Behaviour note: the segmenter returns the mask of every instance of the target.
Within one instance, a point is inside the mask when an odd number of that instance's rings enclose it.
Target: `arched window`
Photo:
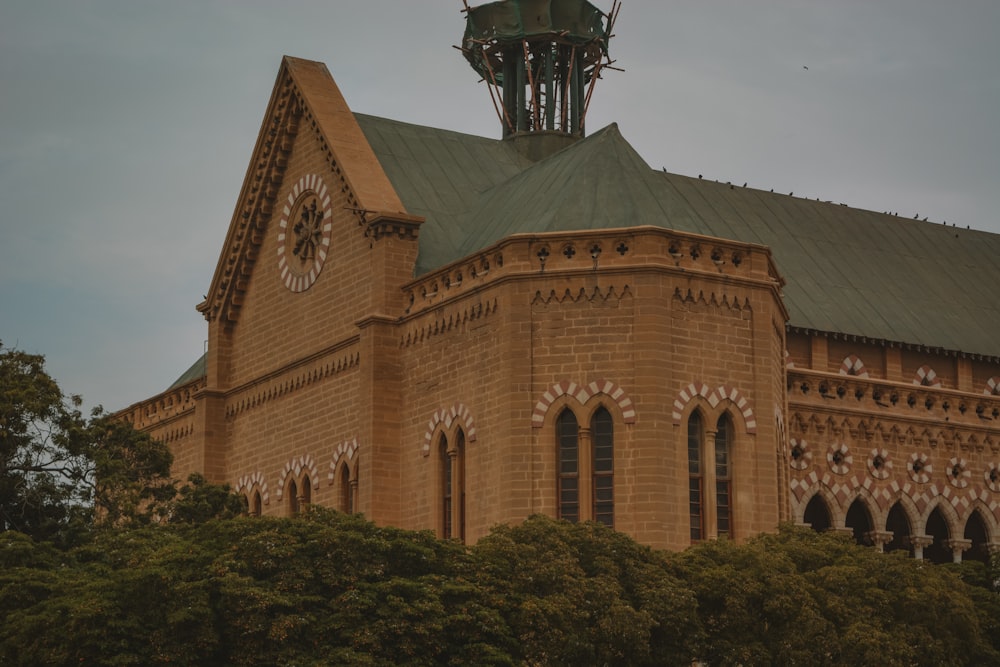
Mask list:
[[[849,506],[844,525],[852,530],[855,542],[860,545],[871,546],[873,543],[870,534],[874,529],[870,514],[866,505],[859,497]]]
[[[605,408],[601,407],[594,415],[591,422],[591,432],[593,451],[592,487],[593,491],[593,517],[595,521],[610,527],[614,527],[614,496],[613,457],[614,453],[613,434],[613,423],[611,415]]]
[[[297,483],[293,480],[289,480],[287,491],[289,516],[296,516],[300,510]]]
[[[804,514],[803,521],[816,531],[821,532],[828,530],[832,525],[829,509],[821,495],[817,493],[811,499],[807,505]]]
[[[731,537],[732,507],[731,451],[732,445],[733,428],[732,421],[728,414],[724,414],[718,419],[715,440],[715,476],[716,516],[717,536]]]
[[[442,536],[446,539],[456,538],[465,541],[465,433],[460,429],[454,439],[454,446],[450,446],[447,438],[443,434],[440,439],[439,450],[440,454],[441,504],[441,516]]]
[[[452,520],[453,479],[451,458],[449,454],[447,440],[443,434],[440,439],[439,448],[441,479],[441,508],[442,536],[446,539],[452,538]]]
[[[458,504],[455,512],[454,523],[457,527],[455,536],[464,542],[466,537],[465,514],[466,496],[465,483],[466,479],[465,450],[465,433],[460,429],[457,434],[456,441],[453,476],[453,483],[456,499]]]
[[[350,469],[346,462],[342,463],[338,477],[339,489],[339,505],[338,509],[343,512],[349,514],[354,512],[353,499],[350,476]]]
[[[355,460],[353,468],[353,473],[350,484],[350,513],[354,513],[359,511],[359,468],[360,462]]]
[[[259,489],[255,489],[251,498],[249,505],[250,515],[258,517],[262,515],[262,497]]]
[[[978,510],[974,510],[970,515],[966,523],[963,535],[965,539],[972,541],[971,547],[963,553],[963,560],[977,560],[988,564],[990,560],[990,555],[987,544],[988,540],[987,528]]]
[[[579,520],[579,502],[580,498],[579,479],[579,431],[577,419],[573,412],[567,408],[562,411],[556,421],[556,434],[558,450],[558,478],[557,487],[558,517],[570,521],[575,522]]]
[[[692,543],[704,539],[704,510],[702,445],[704,430],[701,413],[695,410],[691,415],[688,421],[687,445],[688,449],[690,533]]]
[[[555,422],[557,483],[556,494],[557,516],[568,521],[592,520],[614,528],[614,419],[608,409],[599,404],[586,427],[581,428],[577,417],[571,408],[565,408],[558,415]]]
[[[891,540],[884,545],[884,551],[888,552],[900,550],[906,550],[912,554],[913,551],[910,539],[911,532],[912,532],[909,520],[901,504],[897,501],[889,511],[886,524],[886,530],[893,533]]]
[[[950,539],[950,532],[946,521],[938,506],[928,516],[925,533],[932,537],[932,542],[923,552],[924,558],[934,563],[949,563],[953,561],[952,552],[947,543]]]
[[[302,488],[300,494],[300,509],[305,510],[311,502],[311,494],[312,486],[310,478],[307,475],[302,478]]]

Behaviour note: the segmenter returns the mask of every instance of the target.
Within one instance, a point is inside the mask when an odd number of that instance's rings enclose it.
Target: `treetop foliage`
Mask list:
[[[957,571],[856,546],[848,539],[791,527],[739,544],[722,541],[705,542],[678,554],[654,550],[598,524],[572,524],[536,515],[518,526],[500,526],[473,546],[437,539],[430,533],[379,527],[358,516],[313,507],[301,517],[283,519],[242,517],[103,530],[87,542],[65,551],[12,531],[0,534],[0,609],[7,620],[0,627],[0,662],[7,664],[374,665],[690,665],[694,659],[706,665],[980,665],[1000,662],[1000,595],[964,582]]]
[[[295,519],[243,517],[240,498],[194,474],[180,490],[169,476],[169,449],[99,409],[85,419],[75,397],[65,397],[45,371],[42,357],[0,347],[0,617],[0,663],[15,665],[340,665],[890,665],[1000,665],[1000,597],[997,570],[977,562],[943,567],[857,546],[849,538],[786,526],[738,545],[725,540],[703,542],[679,554],[654,550],[599,524],[574,524],[535,515],[519,525],[499,526],[473,546],[437,539],[433,534],[376,526],[363,518],[314,507]]]
[[[167,447],[97,407],[88,417],[80,413],[81,397],[64,395],[55,380],[44,370],[44,357],[5,347],[0,342],[0,531],[15,530],[35,537],[71,543],[98,521],[112,526],[148,522],[163,510],[158,503],[169,502],[177,492],[169,477],[172,455]]]

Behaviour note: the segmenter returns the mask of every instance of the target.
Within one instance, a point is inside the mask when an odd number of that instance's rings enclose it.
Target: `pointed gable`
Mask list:
[[[209,320],[235,321],[268,224],[275,210],[295,136],[301,131],[313,132],[325,160],[339,182],[332,185],[346,194],[347,204],[361,219],[385,217],[408,218],[405,209],[327,68],[321,63],[285,56],[282,62],[213,279],[206,300],[196,307]]]

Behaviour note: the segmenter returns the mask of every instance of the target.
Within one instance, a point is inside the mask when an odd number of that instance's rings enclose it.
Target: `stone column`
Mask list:
[[[884,552],[884,546],[893,540],[894,534],[892,531],[882,531],[874,530],[865,534],[867,538],[871,541],[875,548],[879,553]]]
[[[929,546],[933,543],[933,536],[927,535],[911,535],[909,539],[913,549],[915,559],[923,560],[923,549]]]
[[[958,563],[962,562],[962,554],[972,547],[972,541],[968,539],[949,539],[944,542],[945,547],[952,550],[953,558],[953,562]]]

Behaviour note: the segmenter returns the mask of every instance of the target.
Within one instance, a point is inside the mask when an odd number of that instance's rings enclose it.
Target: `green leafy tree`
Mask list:
[[[44,367],[44,357],[0,346],[0,531],[17,530],[38,539],[69,540],[92,524],[95,516],[112,524],[150,520],[152,503],[170,498],[175,491],[169,481],[170,449],[97,408],[87,419],[80,412],[81,398],[65,395]]]
[[[907,665],[965,665],[1000,664],[995,637],[997,594],[966,584],[948,568],[894,554],[884,554],[857,545],[847,537],[784,525],[777,533],[760,535],[739,546],[722,540],[703,543],[675,557],[682,578],[690,584],[698,600],[698,613],[708,634],[697,655],[708,664]]]
[[[529,665],[629,664],[636,665],[690,664],[701,630],[694,596],[667,566],[667,555],[641,545],[625,535],[595,523],[576,524],[535,515],[519,526],[499,526],[472,549],[472,563],[493,607],[500,610],[517,639],[517,658]]]

